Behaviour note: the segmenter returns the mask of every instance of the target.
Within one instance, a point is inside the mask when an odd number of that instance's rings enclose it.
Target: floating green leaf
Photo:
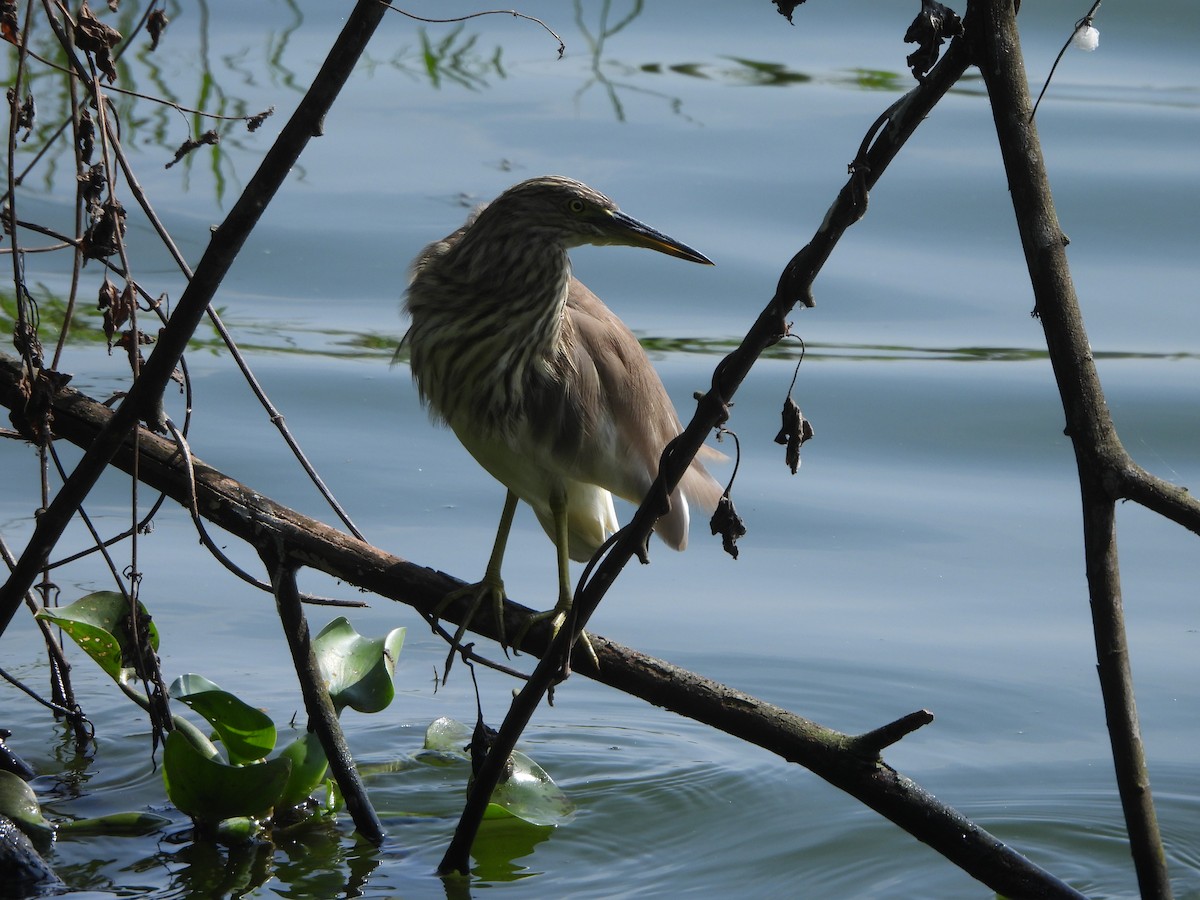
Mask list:
[[[568,822],[574,815],[574,805],[541,767],[529,757],[518,751],[512,753],[513,771],[498,784],[493,793],[490,805],[497,805],[512,815],[534,825],[554,826]]]
[[[78,837],[98,835],[105,836],[143,836],[159,832],[171,824],[171,819],[148,812],[126,812],[110,814],[98,817],[60,822],[57,827],[57,835],[60,840],[69,837]]]
[[[225,747],[230,764],[244,764],[265,758],[276,745],[276,727],[271,719],[259,709],[250,706],[201,675],[187,674],[176,679],[169,688],[169,696],[186,704],[211,724]]]
[[[218,825],[216,831],[217,839],[222,843],[228,845],[240,845],[247,844],[261,836],[263,824],[253,817],[239,816],[223,820]]]
[[[329,623],[313,640],[313,649],[334,705],[339,714],[347,706],[364,713],[378,712],[386,708],[394,697],[393,680],[396,662],[404,640],[405,628],[394,629],[381,639],[375,640],[364,638],[356,632],[345,617],[338,617]]]
[[[280,806],[291,807],[304,802],[324,780],[328,765],[327,758],[315,733],[309,732],[287,746],[281,753],[279,757],[289,759],[292,765],[290,777],[280,799]]]
[[[425,735],[424,750],[454,755],[466,759],[468,752],[467,748],[472,738],[472,730],[462,723],[448,717],[442,716],[432,722],[427,728]]]
[[[0,770],[0,813],[12,820],[30,838],[44,837],[53,832],[54,826],[42,815],[36,795],[26,782],[18,776],[6,770]]]
[[[173,731],[166,740],[163,756],[163,775],[168,797],[177,808],[198,823],[215,824],[225,819],[243,816],[259,818],[269,815],[278,803],[288,779],[292,764],[290,759],[279,758],[247,766],[231,766],[205,757],[179,732]]]
[[[511,770],[495,789],[484,818],[500,818],[512,816],[534,825],[553,826],[567,823],[574,816],[574,805],[541,767],[528,756],[515,750],[511,756]],[[427,728],[424,749],[469,760],[467,747],[472,737],[472,730],[465,725],[447,717],[440,717]]]
[[[54,623],[76,642],[113,680],[124,684],[135,672],[130,663],[135,656],[128,622],[129,606],[124,596],[115,592],[102,591],[90,594],[65,607],[43,609],[36,613],[38,617]],[[159,644],[158,632],[145,608],[139,602],[139,615],[143,623],[148,623],[147,630],[152,650],[157,651]]]

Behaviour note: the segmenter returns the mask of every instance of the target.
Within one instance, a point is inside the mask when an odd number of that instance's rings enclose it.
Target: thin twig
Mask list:
[[[182,115],[190,114],[217,121],[242,121],[249,122],[263,116],[262,112],[248,115],[232,115],[220,114],[185,106],[177,102],[160,97],[113,85],[108,85],[103,89],[107,93],[115,93],[154,103],[174,109]],[[30,50],[28,55],[49,68],[74,78],[81,78],[78,74],[68,67],[60,65]],[[71,123],[65,122],[62,127],[65,128]]]
[[[432,18],[420,16],[395,7],[388,6],[389,10],[416,21],[434,24],[449,24],[489,15],[507,15],[533,22],[539,25],[553,37],[559,43],[558,58],[562,58],[565,52],[565,43],[560,36],[541,19],[512,10],[495,10],[481,11],[448,18]]]
[[[1084,17],[1077,21],[1070,35],[1058,53],[1034,104],[1029,114],[1028,121],[1032,122],[1042,99],[1046,92],[1053,78],[1059,64],[1077,34],[1083,29],[1092,26],[1095,13],[1103,0],[1095,0],[1090,10]]]

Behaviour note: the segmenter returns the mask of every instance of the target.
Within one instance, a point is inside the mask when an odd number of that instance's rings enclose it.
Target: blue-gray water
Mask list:
[[[629,568],[592,622],[596,631],[852,733],[926,707],[937,720],[888,751],[887,761],[1050,870],[1093,897],[1135,896],[1094,668],[1073,460],[1030,292],[982,82],[973,76],[939,106],[873,191],[868,216],[851,229],[815,284],[817,307],[792,316],[809,349],[794,394],[817,431],[792,477],[773,438],[796,358],[762,360],[737,396],[730,424],[743,444],[735,498],[749,530],[734,563],[700,522],[685,555],[652,545],[652,566]],[[457,227],[470,206],[535,173],[569,173],[611,194],[626,210],[711,255],[715,269],[617,247],[575,252],[576,273],[642,336],[685,418],[727,343],[739,340],[772,292],[781,267],[818,226],[868,125],[909,85],[901,37],[916,4],[806,4],[790,27],[769,4],[543,3],[526,5],[566,39],[566,57],[537,25],[502,15],[470,20],[454,40],[458,61],[428,74],[415,22],[394,14],[223,285],[218,303],[268,392],[335,493],[374,544],[421,563],[474,579],[485,565],[504,491],[420,411],[405,365],[389,366],[406,264],[424,243]],[[802,768],[576,677],[536,716],[525,745],[579,806],[573,823],[534,838],[489,827],[479,870],[488,887],[515,897],[730,896],[990,897],[986,888]],[[1196,315],[1200,15],[1191,3],[1101,7],[1099,51],[1067,53],[1038,117],[1086,323],[1116,423],[1129,450],[1152,472],[1184,486],[1200,481],[1200,316]],[[147,113],[132,144],[141,182],[193,263],[321,62],[348,4],[181,5],[159,55],[130,64],[138,88],[213,107],[223,97],[278,111],[255,136],[234,128],[220,147],[164,170],[188,123],[175,113]],[[1118,516],[1130,643],[1150,772],[1178,896],[1200,897],[1200,787],[1195,751],[1200,712],[1196,538],[1128,503]],[[144,596],[162,632],[165,674],[200,671],[286,722],[301,703],[270,599],[237,583],[201,551],[185,514],[168,506],[139,550]],[[360,890],[369,897],[442,895],[432,873],[456,819],[465,772],[416,767],[371,780],[391,841],[379,855],[353,845],[347,829],[278,848],[253,896],[334,897],[355,871],[372,870]],[[100,737],[94,760],[72,764],[47,716],[11,690],[0,691],[0,723],[14,730],[13,746],[48,775],[36,783],[51,814],[75,816],[165,804],[142,717],[82,660],[74,670]],[[332,522],[223,352],[191,353],[196,394],[192,446],[199,456],[271,497]],[[365,635],[409,625],[391,710],[346,719],[352,748],[367,762],[409,757],[437,715],[472,720],[475,700],[464,671],[434,693],[444,650],[407,607],[380,602],[350,617]],[[61,842],[50,857],[80,896],[231,894],[255,867],[237,854],[216,863],[200,849],[136,838]],[[519,514],[504,573],[512,596],[542,608],[554,599],[553,551],[528,510]],[[1035,91],[1085,4],[1025,3],[1022,39]],[[32,453],[4,444],[0,528],[19,548],[37,500]],[[63,364],[80,388],[102,395],[120,384],[122,362],[94,344],[75,344]],[[177,298],[182,285],[135,211],[129,222],[141,283]],[[32,626],[19,620],[0,643],[3,667],[41,683]],[[33,180],[18,199],[21,218],[70,222],[70,200]],[[88,507],[106,530],[125,527],[129,490],[114,477]],[[94,565],[58,573],[66,597],[107,586]],[[499,722],[513,684],[489,674],[481,682],[487,718]],[[29,282],[65,289],[62,263],[30,257]],[[422,2],[404,8],[427,15],[472,12],[471,5]],[[303,586],[351,599],[358,593],[313,575]],[[633,12],[639,15],[593,50],[588,40]],[[197,81],[207,65],[219,90],[199,99]],[[424,26],[435,45],[455,26]],[[249,568],[253,554],[222,540]]]

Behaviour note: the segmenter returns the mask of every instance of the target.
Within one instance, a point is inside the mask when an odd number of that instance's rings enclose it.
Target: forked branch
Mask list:
[[[1035,312],[1042,324],[1077,462],[1082,498],[1085,559],[1100,682],[1120,794],[1142,897],[1170,898],[1171,892],[1164,851],[1153,802],[1135,702],[1129,651],[1125,632],[1115,528],[1116,500],[1131,496],[1197,532],[1200,509],[1185,491],[1152,478],[1134,464],[1117,436],[1096,370],[1065,253],[1066,239],[1058,222],[1032,108],[1017,29],[1014,0],[978,0],[969,6],[968,27],[987,88],[1035,299]]]

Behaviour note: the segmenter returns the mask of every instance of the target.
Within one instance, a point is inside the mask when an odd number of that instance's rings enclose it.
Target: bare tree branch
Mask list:
[[[590,638],[599,660],[598,669],[585,659],[579,661],[578,673],[762,747],[790,762],[799,763],[876,810],[1005,897],[1081,899],[1081,895],[878,759],[878,750],[929,720],[922,710],[862,735],[844,734],[719,683],[593,634]],[[280,566],[310,566],[354,586],[407,604],[427,618],[446,596],[465,584],[454,577],[400,558],[281,505],[196,459],[185,465],[171,442],[142,428],[140,474],[148,484],[186,506],[195,490],[196,506],[204,517],[260,550],[266,547]],[[54,399],[55,435],[86,447],[115,413],[71,388],[63,388]],[[454,623],[470,620],[471,630],[498,641],[501,632],[488,614],[471,617],[470,600],[464,597],[441,612],[443,618]],[[21,404],[20,366],[0,353],[0,405]],[[551,635],[542,622],[531,630],[521,647],[537,657],[548,653]],[[506,632],[511,635],[532,612],[522,605],[505,601]],[[132,442],[121,445],[112,463],[126,472],[132,468]]]
[[[1085,558],[1100,681],[1117,779],[1142,898],[1172,896],[1163,846],[1152,797],[1135,701],[1130,659],[1125,631],[1115,529],[1115,504],[1122,490],[1134,486],[1140,497],[1195,524],[1194,502],[1185,503],[1178,489],[1169,492],[1143,478],[1128,475],[1138,470],[1119,440],[1101,386],[1065,255],[1066,238],[1058,222],[1032,110],[1012,0],[977,0],[969,6],[968,27],[988,91],[1017,222],[1035,297],[1035,311],[1042,324],[1077,462],[1082,496]]]

